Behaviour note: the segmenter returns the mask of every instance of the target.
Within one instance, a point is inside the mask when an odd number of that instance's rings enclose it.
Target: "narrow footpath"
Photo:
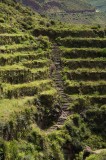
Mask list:
[[[55,45],[53,46],[52,55],[52,60],[55,66],[56,66],[56,70],[55,72],[52,76],[52,78],[55,84],[55,86],[61,98],[61,113],[60,117],[59,117],[57,122],[53,126],[48,129],[50,131],[56,130],[62,127],[65,121],[70,114],[70,110],[69,112],[68,108],[70,104],[69,101],[70,103],[70,101],[67,96],[64,92],[64,86],[61,73],[62,69],[61,62],[61,58],[60,51],[57,45]]]

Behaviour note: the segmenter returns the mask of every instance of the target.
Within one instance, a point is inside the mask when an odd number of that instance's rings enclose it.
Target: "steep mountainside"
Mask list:
[[[87,1],[91,3],[90,4],[97,8],[99,11],[105,11],[106,13],[106,0],[89,0]]]
[[[89,10],[93,10],[94,8],[92,7],[90,7],[92,6],[84,1],[86,0],[70,0],[72,1],[68,0],[64,1],[65,0],[51,0],[53,1],[49,0],[48,1],[44,0],[37,0],[39,1],[33,0],[23,0],[23,3],[34,8],[35,10],[40,11],[44,13],[45,12],[53,12],[54,9],[56,13],[57,12],[67,12],[65,13],[73,11]]]
[[[52,0],[22,0],[22,1],[25,5],[29,6],[41,14],[45,15],[52,19],[58,20],[63,22],[67,22],[77,24],[105,24],[105,16],[99,13],[96,13],[95,7],[93,6],[85,0]]]
[[[82,160],[83,153],[82,152],[85,146],[88,145],[94,150],[106,148],[106,125],[105,121],[106,115],[106,40],[106,29],[99,26],[67,25],[45,18],[37,13],[19,3],[14,0],[2,0],[0,3],[0,78],[0,160],[74,160]],[[99,160],[103,157],[105,153],[104,153],[99,156]]]

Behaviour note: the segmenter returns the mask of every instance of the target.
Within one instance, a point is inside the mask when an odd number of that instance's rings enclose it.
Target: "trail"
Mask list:
[[[61,73],[62,69],[61,62],[61,57],[59,49],[57,45],[55,45],[53,46],[52,55],[52,60],[56,67],[56,71],[55,72],[52,76],[53,81],[55,82],[55,86],[61,98],[61,114],[56,123],[57,124],[55,124],[48,129],[49,132],[55,130],[56,130],[62,127],[65,121],[70,114],[71,114],[68,108],[70,104],[70,101],[68,97],[64,92],[64,86]]]

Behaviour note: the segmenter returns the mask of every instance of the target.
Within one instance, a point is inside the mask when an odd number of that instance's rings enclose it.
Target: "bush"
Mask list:
[[[0,18],[0,23],[4,23],[6,21],[2,18]]]
[[[102,152],[102,153],[95,155],[97,154],[94,154],[88,157],[86,160],[106,160],[106,152]]]

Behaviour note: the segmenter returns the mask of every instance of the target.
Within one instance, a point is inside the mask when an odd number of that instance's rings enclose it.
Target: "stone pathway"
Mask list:
[[[58,91],[60,96],[61,96],[61,111],[62,109],[61,113],[60,117],[59,117],[57,122],[53,126],[48,129],[50,131],[56,130],[62,127],[65,121],[70,114],[71,114],[69,110],[68,109],[68,108],[70,104],[69,101],[70,103],[70,101],[67,96],[64,92],[64,88],[61,72],[62,71],[61,64],[61,57],[59,49],[57,45],[55,45],[53,46],[52,57],[53,63],[54,63],[56,67],[56,71],[55,72],[52,76],[52,80],[53,79],[55,83],[55,87],[56,87]]]

